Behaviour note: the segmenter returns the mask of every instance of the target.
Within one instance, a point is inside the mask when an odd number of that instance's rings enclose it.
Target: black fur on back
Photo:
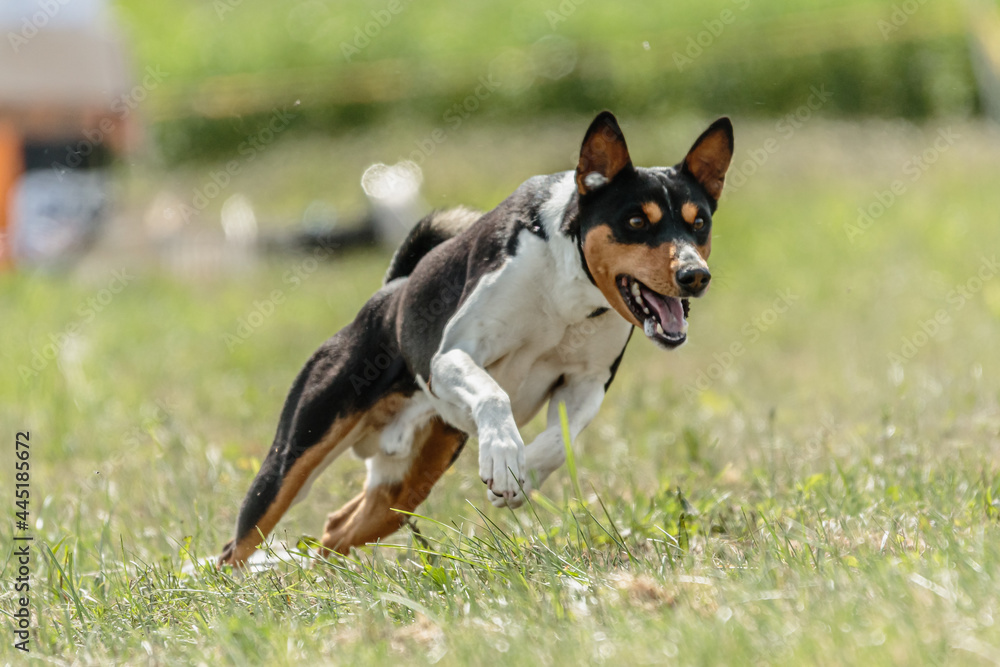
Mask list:
[[[417,264],[431,249],[462,232],[474,223],[482,216],[481,212],[463,207],[434,211],[419,221],[411,230],[394,254],[384,279],[385,284],[397,278],[409,276]]]

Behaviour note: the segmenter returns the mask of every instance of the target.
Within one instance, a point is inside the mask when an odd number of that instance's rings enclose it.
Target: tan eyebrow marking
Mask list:
[[[642,210],[646,215],[650,222],[654,224],[659,222],[663,216],[662,210],[658,204],[654,202],[646,202],[641,205]]]
[[[682,218],[689,224],[693,224],[695,220],[698,216],[699,210],[697,205],[691,202],[685,202],[681,208]]]

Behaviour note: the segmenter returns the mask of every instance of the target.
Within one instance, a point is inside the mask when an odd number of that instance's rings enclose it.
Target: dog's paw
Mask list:
[[[531,491],[532,486],[530,479],[526,479],[522,484],[516,495],[508,499],[501,495],[496,494],[492,489],[487,489],[487,500],[494,506],[498,508],[508,507],[514,509],[521,507]]]
[[[216,564],[217,569],[220,569],[226,565],[234,565],[233,558],[235,551],[235,538],[225,544],[219,556],[217,557]]]
[[[506,439],[497,442],[480,444],[480,477],[494,495],[509,501],[521,494],[520,487],[524,483],[525,457],[523,443],[518,440]]]

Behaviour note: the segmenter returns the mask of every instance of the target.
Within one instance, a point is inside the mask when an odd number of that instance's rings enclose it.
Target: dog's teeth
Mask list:
[[[650,313],[649,309],[644,305],[642,307],[644,314],[649,315]]]
[[[660,323],[658,321],[655,327],[656,333],[660,335],[665,335],[662,327]]]
[[[636,282],[632,282],[631,287],[631,291],[632,295],[641,301],[640,290]]]

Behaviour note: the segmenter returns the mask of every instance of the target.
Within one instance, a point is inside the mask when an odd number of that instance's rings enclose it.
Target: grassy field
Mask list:
[[[419,538],[406,528],[380,547],[334,561],[283,565],[244,577],[204,567],[183,575],[184,567],[216,553],[232,530],[240,501],[270,441],[285,393],[300,364],[322,340],[349,320],[380,280],[388,257],[373,250],[313,267],[301,257],[275,258],[249,270],[199,279],[175,275],[138,250],[86,265],[69,276],[4,275],[0,280],[0,414],[9,446],[4,462],[4,544],[12,544],[14,434],[31,432],[32,657],[45,664],[638,664],[1000,664],[1000,280],[998,276],[1000,134],[978,125],[831,124],[814,120],[789,133],[772,123],[737,123],[738,155],[715,226],[712,291],[692,308],[689,344],[672,354],[635,339],[599,416],[576,444],[576,477],[564,469],[551,477],[529,508],[499,511],[486,503],[472,445],[420,509]],[[568,167],[583,124],[518,130],[496,127],[456,132],[424,166],[429,202],[492,205],[527,175]],[[391,128],[363,145],[346,138],[275,145],[230,187],[252,193],[267,218],[286,218],[323,188],[347,210],[358,207],[356,171],[371,159],[394,160],[411,143]],[[360,462],[344,458],[324,474],[308,499],[289,514],[276,535],[291,546],[320,532],[326,514],[354,494],[364,475]],[[681,156],[703,121],[679,120],[676,124],[624,123],[637,164]],[[162,174],[137,166],[122,187],[125,202],[141,201],[161,187]],[[16,562],[4,548],[0,611],[14,613]],[[271,310],[246,340],[227,339],[254,310]],[[210,166],[172,175],[181,194],[203,181]],[[20,664],[9,633],[0,647],[0,663]]]

